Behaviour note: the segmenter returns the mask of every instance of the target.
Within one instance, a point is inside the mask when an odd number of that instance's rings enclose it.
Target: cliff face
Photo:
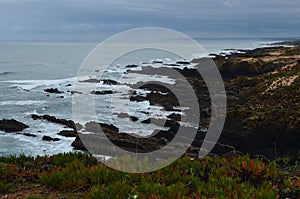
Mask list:
[[[232,144],[242,151],[249,151],[255,153],[262,153],[270,157],[277,155],[282,156],[289,156],[295,158],[299,157],[298,153],[300,150],[300,70],[300,47],[278,47],[257,49],[250,51],[245,51],[241,54],[236,54],[226,57],[217,56],[214,60],[220,71],[225,82],[228,100],[228,109],[225,127],[220,142],[224,142],[228,144]]]

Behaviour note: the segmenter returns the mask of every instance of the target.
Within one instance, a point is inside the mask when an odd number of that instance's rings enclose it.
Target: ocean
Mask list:
[[[29,125],[22,133],[34,133],[37,137],[27,137],[19,133],[7,133],[0,131],[0,156],[24,154],[33,156],[40,155],[48,155],[72,151],[71,143],[75,138],[68,138],[57,135],[59,131],[67,129],[63,126],[43,121],[36,121],[31,119],[31,114],[37,114],[42,115],[47,114],[64,119],[73,119],[72,112],[72,96],[70,93],[74,81],[78,70],[84,59],[88,54],[97,44],[92,42],[64,42],[14,41],[1,41],[0,46],[0,119],[15,119]],[[198,39],[197,41],[206,49],[207,53],[200,56],[206,56],[210,53],[229,53],[234,49],[252,49],[282,40],[270,39]],[[115,62],[113,67],[109,68],[106,72],[106,79],[117,79],[120,72],[123,73],[127,70],[125,66],[131,64],[149,63],[154,60],[160,60],[167,62],[174,63],[179,58],[170,54],[161,52],[148,50],[137,54],[134,56],[127,56]],[[115,124],[113,115],[121,113],[123,107],[129,104],[121,104],[115,106],[111,112],[111,101],[105,96],[97,96],[97,115],[100,121],[106,123]],[[149,135],[158,126],[151,126],[139,123],[134,125],[125,120],[117,121],[121,132],[132,133],[143,135]],[[136,113],[151,110],[152,117],[166,117],[165,112],[161,111],[159,107],[151,106],[146,102],[137,102],[131,104],[129,112],[136,115],[142,119],[148,119],[144,115]],[[131,87],[120,86],[113,89],[120,91],[117,93],[119,99],[129,91]],[[65,93],[59,94],[60,95],[44,93],[45,88],[57,88]],[[140,81],[145,77],[141,76],[128,77],[123,83],[131,83]],[[44,135],[62,139],[58,142],[50,142],[42,141]],[[164,81],[171,84],[173,80],[167,77],[156,77],[151,77],[153,81]],[[107,89],[111,86],[103,85],[99,89]]]

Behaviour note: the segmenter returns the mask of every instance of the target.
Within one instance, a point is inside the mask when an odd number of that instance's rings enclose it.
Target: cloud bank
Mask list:
[[[298,37],[300,32],[300,1],[296,0],[270,0],[262,1],[254,0],[250,1],[232,0],[154,0],[150,1],[144,0],[112,0],[110,1],[98,0],[0,0],[0,40],[70,40],[96,40],[103,39],[115,33],[133,28],[151,26],[170,28],[187,34],[194,37]]]

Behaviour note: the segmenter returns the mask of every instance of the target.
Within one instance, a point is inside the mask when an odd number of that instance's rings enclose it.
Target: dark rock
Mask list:
[[[58,138],[53,138],[49,136],[43,136],[42,140],[45,141],[51,141],[55,142],[56,141],[60,141],[60,139]]]
[[[96,79],[89,79],[87,80],[80,81],[78,82],[87,83],[100,83],[100,80]]]
[[[189,65],[190,63],[191,62],[183,61],[178,61],[175,63],[182,65]]]
[[[34,134],[28,133],[23,133],[24,136],[31,137],[38,137]]]
[[[62,131],[57,134],[65,137],[77,137],[78,135],[79,134],[75,131],[65,130]]]
[[[86,147],[85,147],[80,138],[81,137],[76,137],[76,139],[72,142],[71,146],[74,147],[75,150],[87,151]]]
[[[151,119],[149,117],[148,119],[141,121],[141,123],[148,124],[152,123],[151,122]]]
[[[132,64],[131,65],[127,65],[126,68],[133,68],[138,67],[138,65]]]
[[[141,111],[141,113],[148,115],[151,113],[146,111]]]
[[[71,84],[67,84],[66,87],[71,87],[73,85]]]
[[[175,67],[180,66],[179,64],[165,64],[163,65]]]
[[[27,128],[29,127],[29,126],[21,122],[17,121],[13,119],[9,120],[5,119],[1,120],[0,121],[0,130],[6,132],[15,132],[22,131]]]
[[[180,114],[176,114],[174,113],[168,116],[167,117],[167,118],[172,119],[177,121],[181,121],[181,115]]]
[[[80,124],[76,124],[71,120],[59,119],[53,116],[47,115],[41,115],[41,116],[34,114],[31,115],[32,119],[37,120],[45,120],[50,122],[64,125],[75,130],[78,129],[78,130],[82,129],[82,126]]]
[[[130,101],[134,101],[139,102],[146,101],[147,100],[146,97],[137,95],[133,96],[130,96]]]
[[[122,118],[128,118],[132,121],[134,122],[140,120],[138,118],[134,116],[130,116],[129,114],[125,113],[121,113],[117,115],[119,116],[117,117]]]
[[[104,95],[111,94],[115,93],[111,90],[105,90],[103,91],[92,91],[89,93],[97,95]]]
[[[71,91],[72,96],[74,94],[82,94],[82,92],[75,91]]]
[[[134,116],[130,116],[130,119],[134,122],[139,120],[139,118]]]
[[[170,127],[177,128],[179,127],[179,123],[177,121],[173,120],[155,119],[157,118],[148,118],[148,119],[141,121],[141,123],[148,124],[152,123],[159,126],[163,126],[164,125],[166,127]]]
[[[108,79],[101,80],[103,81],[103,84],[112,85],[116,85],[119,83],[116,81]]]
[[[119,131],[119,129],[113,125],[110,125],[102,123],[93,122],[89,122],[85,124],[85,129],[86,131],[91,132],[98,133],[100,126],[102,130],[102,131],[106,133],[118,133]]]
[[[60,91],[56,88],[50,88],[43,90],[48,93],[59,94],[65,93],[61,91]]]
[[[163,64],[163,61],[156,60],[151,62],[154,64]]]
[[[159,105],[163,107],[166,111],[176,111],[178,110],[174,109],[174,106],[179,106],[179,103],[175,95],[171,92],[167,93],[166,95],[156,92],[151,92],[146,95],[146,97],[137,95],[134,95],[130,97],[130,100],[133,101],[141,102],[142,101],[149,101],[150,103],[150,105]]]

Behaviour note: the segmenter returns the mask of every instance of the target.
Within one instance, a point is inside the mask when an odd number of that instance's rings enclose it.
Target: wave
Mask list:
[[[14,72],[6,71],[8,72],[4,72],[0,73],[0,76],[5,76],[9,75],[14,74]]]
[[[27,100],[23,101],[4,101],[0,102],[0,106],[13,105],[21,106],[28,105],[41,105],[46,103],[46,101],[42,101],[38,100],[37,101],[31,100]]]
[[[26,90],[31,90],[40,87],[45,86],[58,85],[66,83],[71,83],[75,82],[76,78],[77,77],[74,77],[70,78],[63,79],[49,80],[15,80],[3,81],[1,82],[8,83],[12,84],[11,87],[17,87]]]

